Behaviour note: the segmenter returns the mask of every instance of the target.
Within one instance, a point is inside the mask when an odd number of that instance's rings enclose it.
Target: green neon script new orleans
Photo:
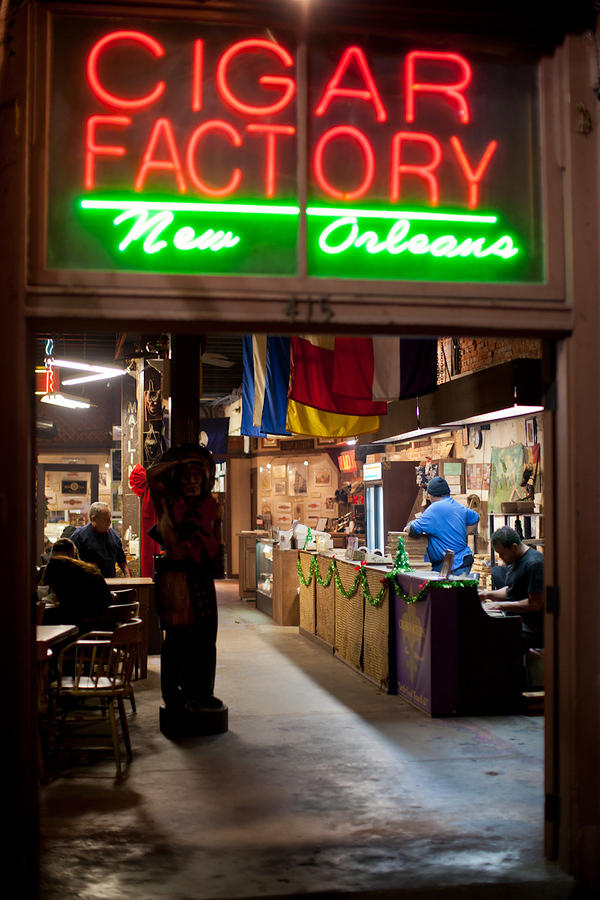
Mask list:
[[[401,257],[428,257],[432,260],[448,261],[470,259],[474,264],[493,257],[495,261],[508,262],[521,252],[516,237],[498,232],[498,216],[407,210],[366,210],[309,206],[306,211],[312,255],[343,257],[358,250],[368,266],[368,258],[383,255],[400,258],[399,266],[394,266],[395,278],[406,277]],[[235,249],[251,253],[253,236],[263,217],[300,217],[300,207],[292,204],[216,203],[85,198],[80,201],[81,209],[94,216],[111,216],[115,244],[122,255],[134,247],[150,257],[167,252],[184,255],[213,253],[226,254]],[[202,261],[198,259],[198,272],[202,271]]]

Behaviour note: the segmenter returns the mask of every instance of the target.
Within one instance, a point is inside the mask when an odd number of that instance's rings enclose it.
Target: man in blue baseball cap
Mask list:
[[[451,498],[449,485],[444,478],[439,476],[431,479],[427,487],[427,498],[430,502],[426,510],[414,520],[407,524],[406,528],[412,536],[428,535],[428,545],[426,557],[432,564],[434,571],[440,571],[445,551],[450,550],[455,554],[451,575],[469,575],[473,561],[473,556],[467,541],[467,533],[479,522],[479,514],[474,510],[466,507]]]

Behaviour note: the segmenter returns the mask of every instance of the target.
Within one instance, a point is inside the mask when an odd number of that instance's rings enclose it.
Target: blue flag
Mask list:
[[[243,337],[243,373],[242,420],[241,433],[252,436],[279,435],[289,435],[286,427],[287,399],[290,371],[290,339],[286,337],[274,337],[261,335]]]
[[[223,456],[227,455],[229,424],[229,417],[220,417],[218,418],[201,418],[199,423],[200,439],[200,445],[207,447],[215,456]]]

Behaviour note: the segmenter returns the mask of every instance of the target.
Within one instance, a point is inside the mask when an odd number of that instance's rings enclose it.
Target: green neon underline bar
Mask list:
[[[371,210],[340,208],[316,207],[307,207],[306,212],[307,216],[334,217],[347,216],[398,220],[399,219],[450,222],[466,222],[497,223],[497,216],[479,216],[467,214],[435,213],[400,210]]]
[[[103,200],[83,199],[80,206],[84,209],[129,210],[133,209],[150,210],[205,212],[234,213],[244,214],[249,213],[255,213],[285,215],[299,215],[300,211],[298,206],[263,205],[257,204],[230,204],[162,201],[114,200]]]

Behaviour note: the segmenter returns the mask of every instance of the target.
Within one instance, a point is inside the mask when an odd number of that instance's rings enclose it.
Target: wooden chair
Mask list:
[[[107,714],[110,724],[113,750],[117,767],[117,775],[121,776],[121,759],[117,717],[117,710],[128,760],[132,757],[130,737],[124,706],[124,700],[131,697],[131,681],[135,662],[141,640],[142,624],[140,619],[117,626],[114,632],[92,632],[67,645],[61,652],[58,659],[58,680],[50,687],[59,725],[56,747],[58,751],[63,732],[70,718],[78,720],[93,718],[102,721],[95,713]]]
[[[82,637],[91,632],[106,632],[113,633],[118,626],[134,621],[139,620],[139,602],[135,600],[131,602],[110,604],[99,618],[82,621],[80,629]],[[139,654],[135,661],[135,678],[137,681],[139,669]],[[132,688],[130,697],[133,712],[136,712],[135,701]],[[125,591],[121,593],[132,593],[135,597],[135,591],[127,592]]]
[[[114,604],[122,604],[136,601],[137,593],[135,588],[128,588],[124,589],[119,589],[111,591]]]

